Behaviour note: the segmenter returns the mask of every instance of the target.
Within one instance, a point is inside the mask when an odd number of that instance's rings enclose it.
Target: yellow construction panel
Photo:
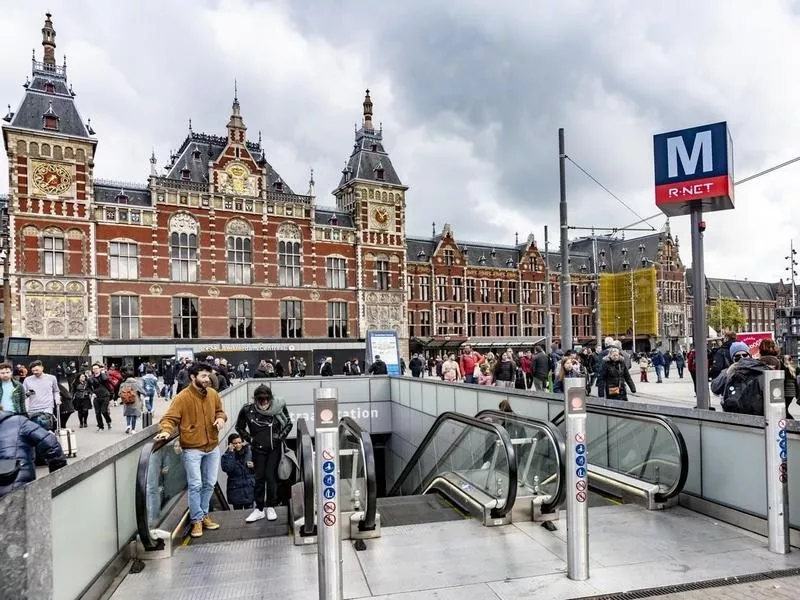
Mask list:
[[[627,272],[599,274],[599,297],[601,317],[601,327],[604,336],[629,335],[633,324],[632,315],[635,315],[635,327],[637,336],[644,335],[657,336],[659,328],[656,283],[656,269],[652,267]]]

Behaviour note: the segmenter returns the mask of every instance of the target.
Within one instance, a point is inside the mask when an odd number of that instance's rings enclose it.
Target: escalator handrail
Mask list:
[[[683,436],[680,430],[671,419],[665,416],[642,411],[623,409],[613,407],[590,405],[586,405],[587,412],[592,413],[654,423],[665,428],[677,447],[680,468],[679,475],[674,485],[665,492],[659,492],[654,495],[654,500],[659,503],[663,503],[681,493],[688,477],[689,471],[689,461],[688,450]],[[551,420],[553,424],[558,425],[565,419],[564,411],[562,411]]]
[[[503,506],[492,510],[492,518],[501,518],[511,511],[515,502],[518,484],[517,462],[514,447],[508,434],[502,426],[459,413],[449,411],[440,414],[436,419],[421,442],[417,449],[393,485],[388,495],[393,496],[398,495],[401,488],[426,450],[428,445],[435,436],[442,424],[448,421],[455,421],[479,429],[493,433],[500,439],[505,453],[508,466],[509,482],[506,500]]]
[[[557,489],[550,501],[542,504],[542,512],[549,513],[555,511],[564,501],[566,497],[566,469],[565,465],[566,447],[564,437],[556,426],[549,422],[518,414],[488,409],[476,414],[475,418],[481,419],[487,416],[505,420],[511,420],[533,427],[537,427],[543,430],[556,450],[557,473],[560,475]]]
[[[147,508],[147,486],[149,478],[149,472],[150,460],[153,454],[172,442],[179,437],[179,431],[177,427],[168,439],[148,442],[142,449],[140,453],[137,469],[135,495],[135,505],[137,528],[140,540],[145,550],[150,551],[164,549],[164,540],[152,538],[149,523],[149,516]]]
[[[377,508],[377,481],[374,450],[370,434],[362,429],[360,425],[352,418],[345,416],[339,420],[340,438],[344,430],[357,439],[359,443],[361,452],[363,458],[366,483],[366,492],[364,516],[359,525],[359,531],[374,531]]]
[[[304,521],[301,531],[301,536],[308,536],[315,535],[316,531],[315,514],[313,448],[312,439],[304,418],[298,418],[296,425],[297,429],[296,440],[298,460],[303,487]]]

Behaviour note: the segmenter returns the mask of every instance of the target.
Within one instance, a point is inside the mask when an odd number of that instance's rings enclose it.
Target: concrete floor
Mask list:
[[[349,599],[418,600],[430,598],[461,600],[506,600],[517,599],[558,600],[800,567],[800,553],[784,556],[768,553],[765,539],[679,507],[663,512],[653,512],[631,505],[590,508],[590,580],[582,582],[571,581],[565,576],[566,528],[563,514],[554,533],[532,522],[518,522],[506,527],[486,528],[471,520],[383,528],[382,538],[367,541],[367,550],[357,553],[349,542],[343,542],[344,596]],[[315,547],[294,547],[288,536],[235,542],[196,545],[178,549],[171,559],[149,562],[142,573],[128,575],[113,595],[112,600],[128,600],[146,596],[154,600],[247,599],[308,599],[317,597],[317,559]],[[702,599],[712,600],[714,590],[702,590]]]

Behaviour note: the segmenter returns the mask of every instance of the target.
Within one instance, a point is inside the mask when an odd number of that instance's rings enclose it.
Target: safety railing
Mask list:
[[[640,411],[588,405],[587,431],[589,467],[599,467],[628,478],[657,486],[657,490],[653,495],[654,502],[662,504],[678,496],[684,488],[689,472],[689,461],[686,443],[678,427],[667,417]],[[564,421],[564,413],[560,412],[552,421],[554,425],[561,426]]]
[[[365,431],[350,417],[343,417],[339,422],[340,452],[340,481],[347,481],[350,489],[350,498],[353,510],[359,512],[363,509],[363,516],[358,525],[360,531],[371,531],[375,529],[375,524],[377,508],[377,481],[374,451],[370,435]]]
[[[303,524],[300,530],[300,535],[304,537],[316,535],[315,503],[314,488],[314,472],[313,441],[305,419],[301,418],[297,420],[297,436],[296,440],[297,454],[300,472],[300,479],[303,485]]]
[[[542,511],[547,513],[555,511],[563,502],[566,494],[564,457],[566,451],[564,437],[559,429],[551,423],[513,413],[490,410],[483,410],[476,415],[477,419],[489,420],[504,427],[509,434],[516,453],[519,486],[534,494],[550,496],[548,500],[542,503]]]
[[[506,430],[500,425],[454,412],[444,412],[437,418],[389,492],[389,496],[420,494],[433,487],[446,493],[447,483],[442,481],[444,474],[455,474],[460,482],[457,493],[461,497],[469,497],[474,489],[481,498],[493,498],[490,513],[492,519],[505,517],[511,510],[516,499],[518,484],[517,461],[513,444]],[[493,479],[487,477],[488,460],[498,440],[502,449],[498,463],[492,467],[493,471],[502,475]]]

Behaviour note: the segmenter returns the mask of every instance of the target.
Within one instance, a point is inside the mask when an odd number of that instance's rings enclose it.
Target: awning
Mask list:
[[[87,347],[87,340],[32,340],[29,353],[32,356],[47,356],[76,357],[88,356]]]
[[[520,347],[530,348],[545,341],[545,337],[471,337],[466,340],[463,345],[469,345],[473,347],[484,348],[522,348]]]
[[[462,337],[414,337],[409,340],[411,345],[417,345],[426,350],[433,349],[458,348],[464,343],[466,338]]]

